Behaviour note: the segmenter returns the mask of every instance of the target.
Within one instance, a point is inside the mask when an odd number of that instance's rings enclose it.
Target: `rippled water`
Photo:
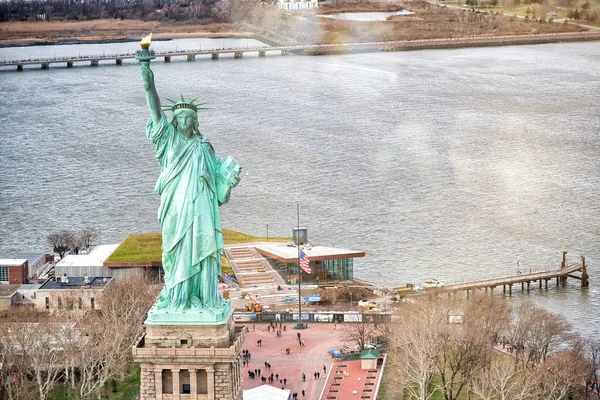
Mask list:
[[[523,270],[558,268],[563,250],[569,251],[568,262],[579,262],[579,254],[587,256],[591,278],[590,289],[580,289],[574,279],[566,289],[531,292],[536,302],[564,315],[588,336],[598,335],[600,239],[600,68],[600,45],[585,43],[309,57],[223,58],[217,61],[153,63],[159,92],[163,97],[198,96],[212,108],[201,114],[201,128],[220,155],[233,154],[248,174],[234,191],[231,202],[221,209],[224,227],[260,235],[285,235],[296,225],[296,202],[301,204],[301,224],[308,227],[313,242],[366,251],[367,257],[355,261],[356,276],[389,286],[435,278],[448,283],[514,273],[518,258]],[[93,225],[101,227],[102,243],[116,243],[131,233],[159,231],[156,216],[159,198],[152,192],[159,169],[143,130],[148,116],[138,65],[34,69],[20,73],[0,70],[0,188],[0,259],[26,250],[47,248],[44,237],[53,230]],[[0,58],[24,52],[52,54],[53,48],[0,49]]]

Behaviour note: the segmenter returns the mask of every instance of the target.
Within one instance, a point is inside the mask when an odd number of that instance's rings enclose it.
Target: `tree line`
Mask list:
[[[190,21],[200,23],[218,22],[227,23],[232,22],[234,10],[245,9],[262,2],[255,0],[245,1],[241,0],[12,0],[0,2],[0,22],[17,21],[33,21],[42,19],[48,21],[76,21],[108,18],[121,19],[153,20],[170,21]]]
[[[410,399],[426,400],[439,395],[446,400],[465,398],[489,400],[536,400],[587,399],[592,385],[597,388],[600,352],[600,341],[584,341],[563,317],[554,314],[527,301],[513,305],[501,297],[481,296],[464,302],[451,302],[438,299],[423,299],[405,306],[387,328],[389,366],[394,372],[387,386],[391,389],[403,391]]]
[[[99,233],[97,229],[93,227],[85,227],[78,231],[75,231],[66,229],[50,233],[46,238],[47,243],[52,247],[52,251],[59,254],[61,260],[68,251],[74,254],[79,254],[80,249],[88,248],[99,238]]]
[[[102,295],[100,310],[89,310],[84,317],[77,318],[66,310],[55,309],[50,313],[24,307],[3,310],[0,315],[0,400],[36,399],[45,400],[53,390],[62,384],[61,399],[99,399],[108,389],[109,384],[122,380],[133,368],[131,350],[142,331],[142,324],[146,314],[156,297],[156,288],[148,284],[143,277],[133,276],[124,280],[112,282]]]

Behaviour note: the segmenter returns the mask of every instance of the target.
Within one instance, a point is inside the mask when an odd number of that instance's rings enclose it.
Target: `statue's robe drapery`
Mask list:
[[[214,310],[223,307],[224,303],[218,291],[218,279],[221,273],[220,260],[223,248],[223,240],[218,206],[228,201],[230,189],[222,199],[217,199],[217,185],[223,185],[218,174],[220,163],[209,141],[200,134],[187,138],[177,132],[164,113],[161,113],[161,119],[156,125],[150,118],[146,129],[148,138],[155,146],[156,157],[160,165],[161,173],[156,184],[155,191],[161,198],[158,216],[162,232],[163,268],[165,272],[165,285],[155,304],[160,309],[181,310],[190,308]]]

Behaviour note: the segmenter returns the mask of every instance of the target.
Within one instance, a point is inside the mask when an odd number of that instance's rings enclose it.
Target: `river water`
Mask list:
[[[578,262],[584,254],[590,267],[591,287],[582,290],[575,279],[565,288],[530,292],[535,302],[565,316],[588,337],[599,335],[600,193],[600,44],[587,43],[358,54],[316,57],[248,56],[244,59],[153,62],[159,94],[167,98],[198,96],[210,109],[202,112],[200,126],[221,156],[232,154],[244,167],[244,175],[229,204],[221,208],[223,227],[265,236],[268,223],[269,236],[289,236],[296,223],[296,203],[300,203],[300,219],[313,242],[366,251],[366,257],[355,261],[355,276],[389,286],[435,278],[447,284],[515,273],[517,259],[523,271],[559,268],[562,250],[568,251],[568,263]],[[102,243],[116,243],[132,233],[159,231],[156,216],[159,199],[152,191],[159,171],[144,130],[148,114],[138,65],[127,62],[122,66],[32,68],[22,72],[0,70],[0,258],[9,258],[22,251],[48,248],[44,238],[51,231],[92,225],[100,228]],[[0,49],[0,59],[22,59],[83,52],[114,54],[136,47],[136,43],[97,45],[92,49],[79,45]],[[173,48],[252,47],[255,42],[205,39],[165,42]]]

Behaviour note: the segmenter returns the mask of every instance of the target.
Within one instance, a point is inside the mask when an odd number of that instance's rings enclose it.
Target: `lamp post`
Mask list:
[[[269,240],[269,226],[270,225],[266,224],[266,239],[268,243]]]

